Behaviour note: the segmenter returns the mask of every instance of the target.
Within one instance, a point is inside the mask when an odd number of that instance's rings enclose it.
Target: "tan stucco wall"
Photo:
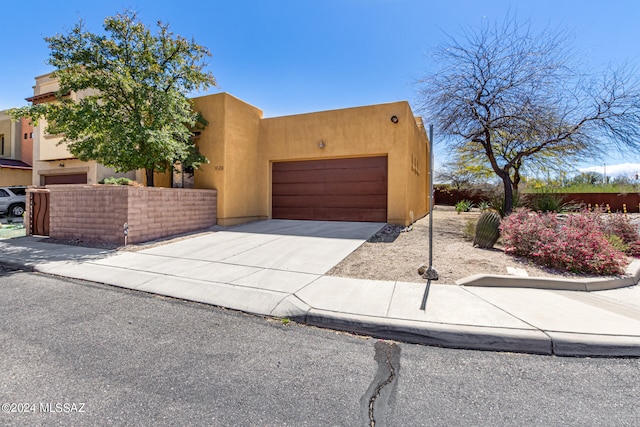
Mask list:
[[[195,188],[210,188],[218,190],[218,223],[222,225],[231,225],[248,221],[267,218],[269,214],[265,207],[267,195],[258,183],[262,176],[264,161],[259,144],[260,123],[262,118],[262,111],[226,93],[194,98],[194,107],[209,123],[196,142],[202,154],[209,159],[209,164],[202,165],[195,173]]]
[[[0,111],[0,134],[4,139],[4,152],[0,151],[0,158],[5,159],[22,160],[21,129],[21,122],[12,120],[6,111]],[[25,170],[26,169],[6,168],[0,167],[0,185],[4,186],[9,185],[31,185],[31,169]]]
[[[6,111],[0,111],[0,133],[4,138],[4,152],[0,151],[0,158],[7,158],[20,160],[20,121],[13,121]]]
[[[259,181],[263,192],[269,195],[264,209],[269,213],[271,209],[271,179],[270,164],[275,161],[306,160],[321,158],[336,158],[374,156],[388,156],[388,222],[407,226],[411,220],[411,210],[416,220],[426,214],[427,207],[423,192],[425,188],[427,141],[426,134],[419,129],[407,101],[392,103],[266,119],[262,121],[260,138],[266,168],[262,169]],[[412,161],[412,156],[417,159],[417,173],[412,170],[416,165]],[[397,124],[391,121],[392,116],[399,118]],[[321,140],[325,148],[318,148]]]
[[[0,186],[19,185],[31,185],[31,177],[32,171],[30,170],[19,169],[5,168],[0,168]]]
[[[407,180],[407,195],[405,212],[412,216],[414,221],[422,217],[428,213],[429,207],[428,172],[430,157],[429,149],[430,145],[422,119],[418,117],[410,128],[407,142],[408,158],[411,164],[411,171]]]
[[[20,126],[21,130],[19,138],[20,142],[21,152],[20,160],[30,165],[34,164],[33,163],[33,127],[30,119],[22,118],[20,121]],[[26,138],[23,137],[26,135]]]

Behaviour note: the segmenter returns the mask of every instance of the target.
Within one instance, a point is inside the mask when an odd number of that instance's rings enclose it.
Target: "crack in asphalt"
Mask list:
[[[386,425],[385,419],[389,414],[395,400],[395,394],[400,365],[400,347],[398,344],[380,340],[375,343],[375,354],[374,359],[378,364],[378,368],[375,376],[369,388],[363,397],[363,401],[366,405],[366,412],[368,419],[367,426],[372,427]]]

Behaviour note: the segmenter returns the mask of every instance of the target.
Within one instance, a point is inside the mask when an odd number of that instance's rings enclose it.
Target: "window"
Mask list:
[[[29,138],[33,138],[33,134],[31,131],[29,134]]]
[[[24,139],[26,140],[28,138],[28,134],[26,133],[24,133]]]
[[[4,189],[0,189],[0,197],[10,197],[9,193],[5,190]]]
[[[4,155],[5,153],[5,144],[4,135],[0,135],[0,141],[1,139],[0,146],[0,155]]]

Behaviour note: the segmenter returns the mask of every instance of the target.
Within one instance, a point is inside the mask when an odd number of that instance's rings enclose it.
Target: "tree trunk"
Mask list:
[[[145,169],[146,179],[146,186],[150,187],[154,187],[154,173],[153,168],[147,168]]]
[[[512,183],[513,192],[515,195],[518,191],[519,182],[521,181],[521,177],[519,173],[519,169],[515,168],[514,171]]]
[[[503,182],[504,190],[504,215],[506,216],[513,212],[513,191],[511,179],[510,179],[508,174],[501,177]]]

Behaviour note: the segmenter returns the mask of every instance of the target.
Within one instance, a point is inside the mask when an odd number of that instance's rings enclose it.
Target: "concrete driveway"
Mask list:
[[[141,254],[218,263],[235,266],[259,269],[268,269],[315,274],[324,274],[362,244],[385,225],[381,223],[279,220],[267,220],[234,227],[226,230],[157,247],[139,252]]]
[[[213,262],[233,266],[261,269],[266,269],[316,274],[324,274],[341,261],[385,225],[381,223],[318,221],[267,220],[238,226],[211,234],[161,246],[139,252],[141,254],[183,259],[193,261]]]

